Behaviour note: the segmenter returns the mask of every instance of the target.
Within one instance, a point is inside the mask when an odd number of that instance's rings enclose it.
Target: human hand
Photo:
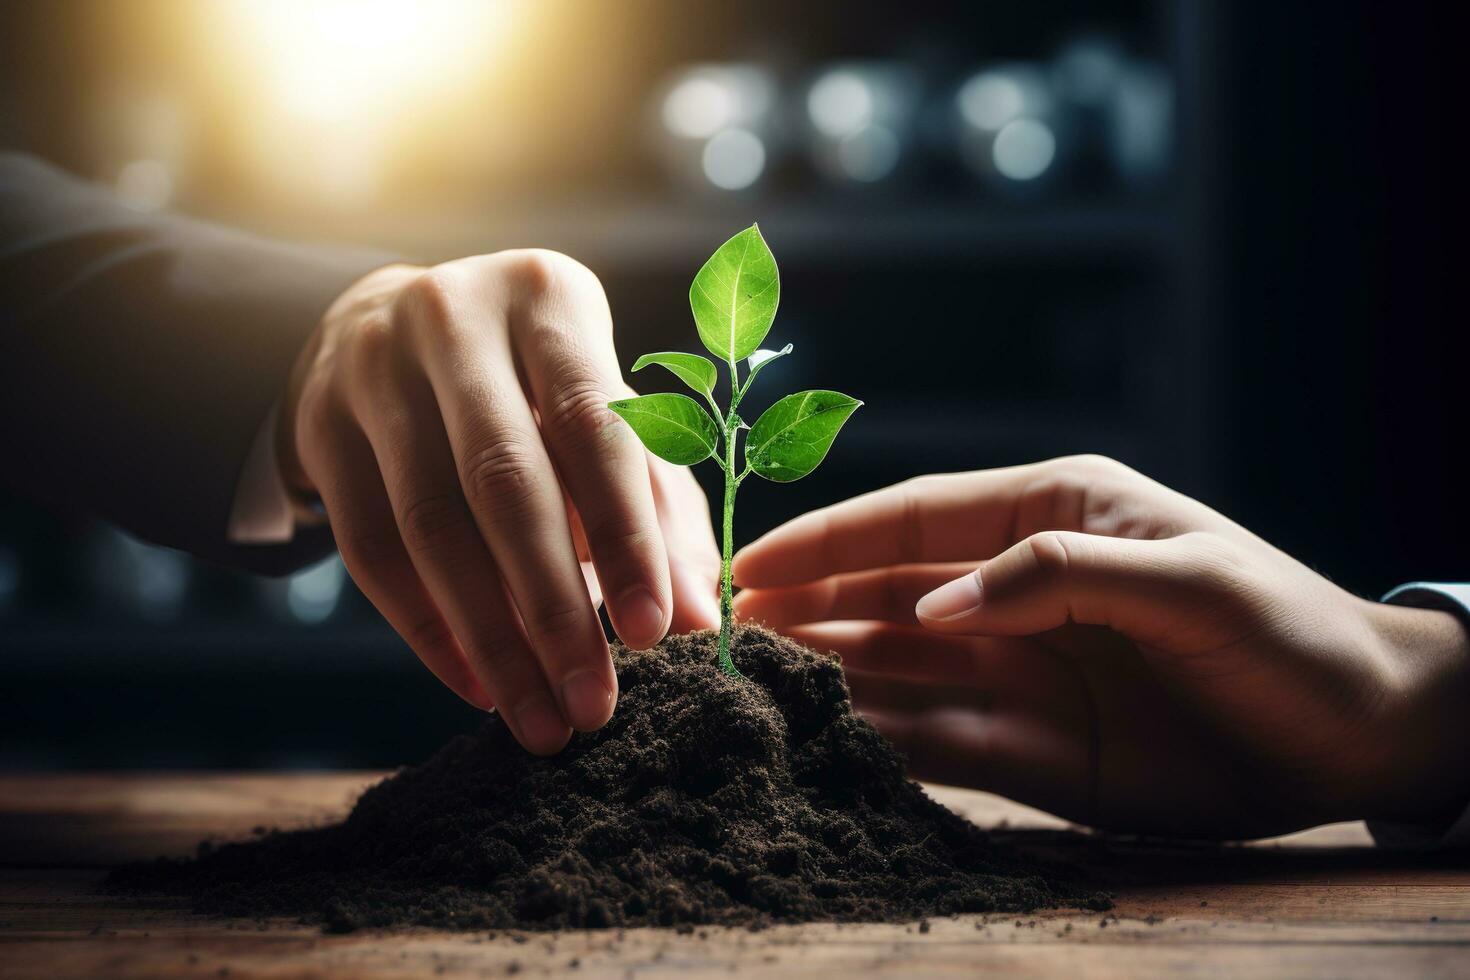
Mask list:
[[[617,681],[595,606],[594,586],[578,563],[590,559],[617,633],[631,647],[646,648],[673,630],[716,626],[715,593],[719,564],[705,498],[687,471],[652,458],[605,404],[631,392],[618,371],[610,314],[600,283],[584,266],[555,253],[529,249],[468,258],[427,269],[394,265],[364,276],[334,303],[295,365],[277,435],[287,486],[321,496],[344,562],[360,588],[435,674],[465,700],[487,710],[498,705],[520,744],[539,754],[556,753],[576,730],[596,730],[612,716]]]
[[[1372,603],[1353,596],[1221,515],[1109,459],[1080,457],[992,471],[922,477],[802,516],[759,539],[735,557],[736,613],[842,655],[857,707],[905,751],[917,776],[992,790],[1089,825],[1123,831],[1226,838],[1263,836],[1344,819],[1446,820],[1470,798],[1470,742],[1461,735],[1470,700],[1470,640],[1449,614]]]

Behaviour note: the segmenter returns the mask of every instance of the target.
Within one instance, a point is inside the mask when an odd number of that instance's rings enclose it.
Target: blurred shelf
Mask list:
[[[8,674],[14,682],[18,677],[45,678],[125,674],[236,674],[290,676],[302,674],[394,674],[421,670],[409,649],[385,623],[374,618],[365,622],[332,620],[311,628],[258,620],[227,622],[149,622],[133,620],[86,624],[73,621],[8,622],[0,625]]]
[[[0,627],[0,642],[6,653],[6,682],[0,685],[0,771],[72,768],[315,768],[345,766],[389,767],[420,759],[455,734],[472,728],[483,716],[444,688],[385,626],[332,623],[310,630],[265,624],[116,623],[88,626],[56,624]]]
[[[929,404],[908,399],[902,406],[885,406],[860,416],[861,425],[850,425],[843,438],[871,442],[875,445],[898,445],[929,441],[951,444],[956,437],[963,439],[1047,437],[1060,433],[1083,434],[1109,438],[1125,434],[1139,435],[1138,426],[1118,415],[1094,410],[1090,415],[1080,408],[1073,411],[1046,411],[1034,405],[972,408],[962,404],[939,401]]]
[[[769,238],[778,243],[782,261],[931,259],[948,257],[1127,261],[1158,258],[1175,243],[1176,225],[1169,210],[1156,202],[1067,204],[953,200],[912,202],[896,198],[805,196],[799,199],[671,198],[654,201],[569,200],[546,205],[477,212],[470,211],[393,213],[364,210],[362,216],[296,216],[276,222],[243,215],[221,216],[271,234],[370,244],[430,261],[526,245],[549,248],[592,261],[627,266],[683,265],[752,220],[758,221]]]

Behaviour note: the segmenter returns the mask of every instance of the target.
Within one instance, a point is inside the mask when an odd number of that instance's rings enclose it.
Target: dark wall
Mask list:
[[[1238,519],[1350,588],[1376,594],[1404,579],[1470,577],[1470,543],[1463,472],[1470,416],[1464,393],[1466,316],[1449,295],[1460,279],[1451,272],[1453,239],[1463,217],[1463,154],[1450,148],[1450,135],[1465,119],[1464,84],[1448,53],[1449,26],[1443,12],[1431,5],[1358,3],[1333,5],[1259,4],[1233,6],[1221,66],[1223,179],[1216,205],[1224,216],[1222,310],[1228,359],[1221,372],[1233,402],[1228,510]]]

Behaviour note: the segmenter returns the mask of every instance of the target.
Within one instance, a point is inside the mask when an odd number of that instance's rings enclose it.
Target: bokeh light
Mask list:
[[[991,131],[998,130],[1024,110],[1023,93],[1015,80],[1007,75],[995,72],[985,72],[973,77],[962,86],[957,95],[957,104],[963,118],[971,125],[978,129]]]
[[[840,69],[824,74],[814,83],[808,94],[807,103],[808,114],[814,128],[823,135],[838,139],[859,132],[872,123],[874,116],[874,94],[867,81],[851,70]]]
[[[898,137],[886,127],[877,125],[867,127],[843,138],[837,146],[836,163],[845,176],[860,182],[874,182],[882,179],[894,170],[901,153],[901,146]]]
[[[1053,63],[1052,79],[1055,90],[1060,97],[1080,106],[1099,107],[1105,104],[1112,96],[1126,62],[1126,55],[1118,43],[1110,38],[1099,36],[1087,36],[1071,41],[1059,52]]]
[[[806,91],[805,108],[813,161],[818,171],[841,182],[869,184],[884,180],[897,169],[912,130],[919,99],[919,82],[912,67],[896,61],[877,60],[836,63],[819,72]]]
[[[723,190],[740,190],[750,187],[759,179],[766,166],[766,149],[759,137],[744,129],[727,129],[713,136],[705,146],[702,156],[703,171],[710,183]]]
[[[1007,124],[996,136],[992,151],[995,168],[1003,176],[1016,181],[1029,181],[1041,176],[1051,166],[1056,154],[1056,141],[1052,130],[1042,121],[1030,119],[1016,119]]]
[[[291,615],[299,622],[310,625],[321,623],[328,619],[338,606],[346,580],[345,568],[339,558],[333,557],[292,576],[287,587],[286,604]]]
[[[738,106],[736,94],[730,86],[706,74],[699,74],[683,79],[671,88],[664,100],[662,118],[669,132],[678,137],[689,139],[707,139],[734,121]]]
[[[983,133],[996,133],[1009,122],[1022,116],[1044,117],[1052,111],[1054,101],[1044,72],[1034,65],[1014,63],[998,66],[978,72],[965,81],[956,92],[955,105],[964,124]]]
[[[1137,64],[1128,66],[1117,80],[1109,106],[1108,148],[1116,170],[1126,181],[1137,184],[1161,178],[1168,170],[1173,127],[1174,93],[1172,83],[1166,73],[1155,65]]]
[[[659,143],[671,169],[689,182],[726,191],[739,191],[753,186],[766,171],[772,148],[773,116],[778,94],[771,70],[755,64],[693,64],[676,73],[663,85],[658,114],[661,125]]]

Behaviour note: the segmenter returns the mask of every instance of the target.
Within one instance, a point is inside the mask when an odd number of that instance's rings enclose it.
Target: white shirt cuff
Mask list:
[[[231,544],[252,545],[276,545],[290,543],[298,527],[317,526],[325,521],[324,515],[296,502],[286,489],[277,460],[275,438],[279,406],[274,406],[257,432],[237,483],[227,530],[227,538]]]

